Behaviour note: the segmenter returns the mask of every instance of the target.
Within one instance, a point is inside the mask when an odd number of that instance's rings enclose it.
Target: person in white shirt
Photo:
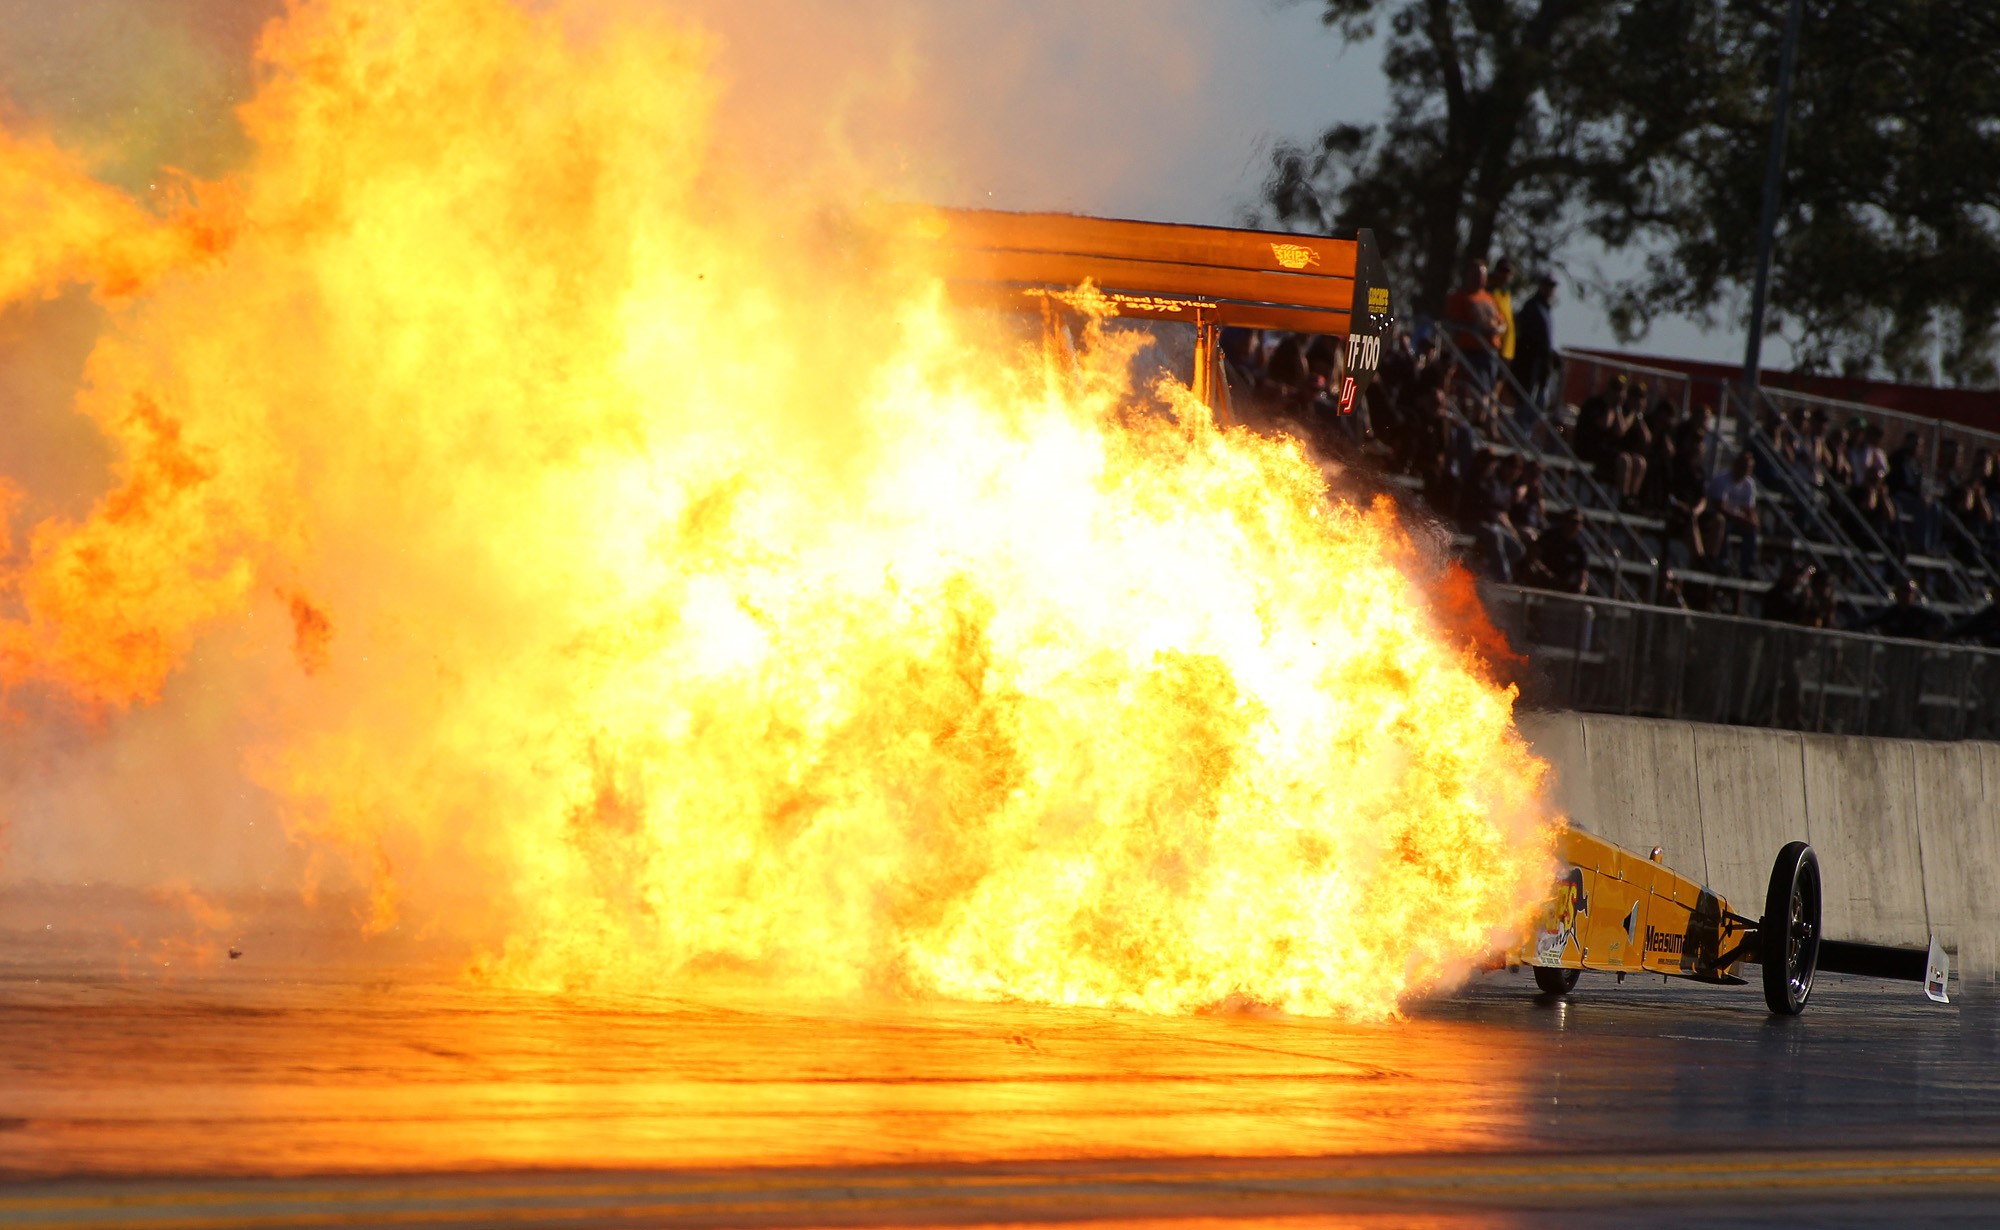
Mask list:
[[[1718,474],[1711,480],[1707,493],[1703,541],[1708,544],[1710,566],[1719,570],[1722,565],[1728,539],[1734,538],[1738,546],[1737,573],[1747,578],[1754,576],[1759,542],[1759,529],[1756,484],[1752,476],[1753,457],[1746,451],[1737,455],[1726,473]]]

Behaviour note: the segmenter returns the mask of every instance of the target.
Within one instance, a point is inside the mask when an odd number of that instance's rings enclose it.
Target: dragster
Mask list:
[[[1052,336],[1079,312],[1190,325],[1194,336],[1191,389],[1225,425],[1235,420],[1221,344],[1224,327],[1291,331],[1339,338],[1331,387],[1343,415],[1368,391],[1395,321],[1385,268],[1370,230],[1344,238],[1049,214],[927,208],[911,213],[911,237],[937,248],[955,298],[1039,315]],[[1659,974],[1721,984],[1745,985],[1738,969],[1756,963],[1771,1012],[1790,1017],[1803,1010],[1819,970],[1920,981],[1931,999],[1945,1003],[1949,963],[1935,940],[1926,951],[1829,940],[1821,937],[1821,883],[1817,858],[1805,842],[1791,842],[1777,854],[1761,915],[1744,916],[1704,886],[1663,866],[1658,849],[1643,857],[1572,826],[1558,837],[1559,879],[1536,924],[1515,949],[1495,955],[1492,965],[1532,966],[1538,987],[1549,995],[1569,994],[1582,971]]]
[[[1818,859],[1808,843],[1796,840],[1782,847],[1773,863],[1761,916],[1748,917],[1701,884],[1664,866],[1658,847],[1646,856],[1572,827],[1559,835],[1556,852],[1559,868],[1554,889],[1524,939],[1499,962],[1510,967],[1531,966],[1537,986],[1546,996],[1564,996],[1576,987],[1581,972],[1652,973],[1715,984],[1748,985],[1738,971],[1744,964],[1758,964],[1766,1003],[1773,1014],[1792,1017],[1805,1009],[1818,971],[1923,982],[1924,993],[1935,1002],[1946,1003],[1950,961],[1934,937],[1927,951],[1825,939],[1821,933],[1822,886]]]

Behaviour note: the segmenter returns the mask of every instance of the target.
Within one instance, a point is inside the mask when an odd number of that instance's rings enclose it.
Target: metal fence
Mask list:
[[[1497,585],[1482,586],[1489,615],[1529,664],[1521,683],[1523,705],[1820,732],[1931,739],[2000,738],[2000,651],[1885,638]]]

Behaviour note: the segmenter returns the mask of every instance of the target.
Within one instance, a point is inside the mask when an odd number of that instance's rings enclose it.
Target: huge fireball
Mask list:
[[[240,771],[279,800],[293,832],[373,887],[371,926],[468,910],[490,934],[481,976],[528,986],[666,987],[721,969],[789,986],[1185,1011],[1238,996],[1301,1011],[1377,1014],[1457,973],[1514,928],[1545,882],[1549,816],[1504,691],[1433,617],[1426,567],[1387,510],[1343,501],[1296,443],[1217,428],[1181,387],[1151,377],[1139,340],[1105,326],[1073,369],[946,305],[939,269],[854,185],[801,168],[781,183],[709,137],[718,100],[701,34],[629,15],[566,29],[561,16],[497,0],[301,0],[261,39],[261,89],[240,114],[254,152],[226,181],[185,183],[165,216],[93,181],[81,159],[28,132],[0,135],[0,301],[90,283],[111,312],[76,399],[118,457],[113,485],[86,518],[16,527],[0,578],[0,684],[16,697],[62,695],[103,719],[103,738],[182,673],[207,671],[265,732]]]

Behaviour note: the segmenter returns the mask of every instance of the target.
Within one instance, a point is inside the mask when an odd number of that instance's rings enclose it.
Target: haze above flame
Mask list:
[[[428,888],[474,888],[505,927],[479,972],[514,985],[654,987],[719,967],[793,985],[1187,1011],[1238,995],[1299,1011],[1376,1014],[1456,973],[1515,925],[1544,885],[1549,823],[1536,762],[1510,726],[1510,699],[1428,612],[1427,569],[1388,512],[1328,499],[1324,477],[1294,443],[1217,430],[1180,387],[1131,388],[1136,338],[1101,331],[1075,371],[1000,342],[944,306],[937,275],[850,183],[760,181],[708,138],[717,97],[701,35],[629,13],[581,31],[503,0],[300,2],[262,41],[265,83],[242,115],[256,152],[229,181],[190,185],[166,220],[91,181],[78,160],[31,136],[0,136],[0,298],[91,282],[113,310],[76,402],[114,444],[116,483],[87,520],[36,525],[5,560],[0,682],[14,696],[58,692],[107,715],[155,700],[173,673],[210,659],[268,734],[243,771],[282,801],[295,836],[358,867],[375,890],[374,928],[422,908]]]

